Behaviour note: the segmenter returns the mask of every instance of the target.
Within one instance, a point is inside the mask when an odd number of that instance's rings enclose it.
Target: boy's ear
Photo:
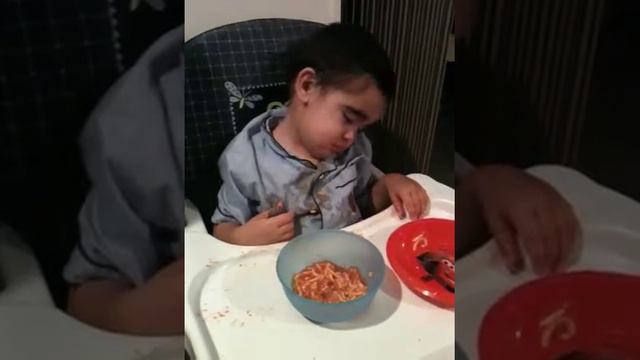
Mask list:
[[[294,84],[295,96],[301,103],[306,105],[309,101],[311,91],[312,91],[317,83],[317,79],[315,70],[310,67],[306,67],[299,71]]]

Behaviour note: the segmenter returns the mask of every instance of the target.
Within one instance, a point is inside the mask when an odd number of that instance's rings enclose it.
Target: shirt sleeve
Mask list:
[[[363,158],[357,164],[358,179],[355,189],[355,198],[359,208],[364,217],[371,215],[374,211],[371,195],[371,189],[378,179],[382,176],[382,172],[376,168],[372,163],[372,146],[365,134],[361,133],[355,143],[354,148],[356,152],[356,156],[360,155]]]
[[[219,169],[221,178],[223,182],[218,194],[217,201],[217,206],[211,219],[213,224],[228,222],[243,224],[247,222],[252,216],[252,214],[246,189],[248,184],[245,182],[251,179],[255,179],[241,164],[246,163],[246,158],[243,160],[242,150],[238,148],[237,144],[232,143],[228,149],[222,154],[219,163]]]
[[[138,285],[177,257],[183,246],[184,210],[183,159],[184,123],[182,45],[182,30],[177,29],[162,37],[107,93],[86,124],[80,140],[86,171],[92,185],[78,216],[80,239],[64,270],[64,277],[68,283],[81,283],[93,279],[119,279]]]

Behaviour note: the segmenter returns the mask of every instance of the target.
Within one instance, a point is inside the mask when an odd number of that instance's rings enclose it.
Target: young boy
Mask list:
[[[361,130],[379,120],[383,115],[394,91],[394,75],[388,56],[371,34],[355,26],[343,24],[330,24],[291,48],[288,71],[290,91],[290,98],[286,108],[274,109],[252,120],[230,143],[218,161],[223,184],[218,195],[218,206],[212,218],[214,236],[227,242],[245,245],[260,245],[289,240],[294,236],[308,230],[345,227],[392,204],[399,216],[415,219],[422,215],[428,205],[428,197],[422,186],[402,174],[374,175],[371,159],[371,145]]]

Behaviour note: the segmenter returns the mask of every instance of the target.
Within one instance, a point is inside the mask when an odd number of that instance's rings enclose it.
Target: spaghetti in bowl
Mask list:
[[[303,234],[290,241],[281,251],[278,257],[276,267],[278,276],[288,300],[302,315],[315,322],[326,323],[347,321],[366,311],[378,290],[384,277],[385,265],[382,255],[371,242],[354,234],[337,230],[324,230]]]
[[[308,299],[328,303],[340,303],[355,300],[365,295],[368,288],[364,280],[357,267],[344,268],[329,261],[321,261],[308,266],[294,275],[292,282],[292,288],[296,294]]]

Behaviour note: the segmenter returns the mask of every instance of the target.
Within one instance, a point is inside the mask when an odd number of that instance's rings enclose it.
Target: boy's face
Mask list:
[[[300,110],[296,117],[297,128],[302,142],[313,157],[319,159],[326,159],[349,148],[353,143],[359,131],[365,127],[372,124],[381,118],[386,108],[386,99],[376,85],[374,80],[366,75],[349,81],[343,85],[334,87],[325,87],[314,85],[300,89],[303,93],[296,92],[297,100],[301,100]]]

